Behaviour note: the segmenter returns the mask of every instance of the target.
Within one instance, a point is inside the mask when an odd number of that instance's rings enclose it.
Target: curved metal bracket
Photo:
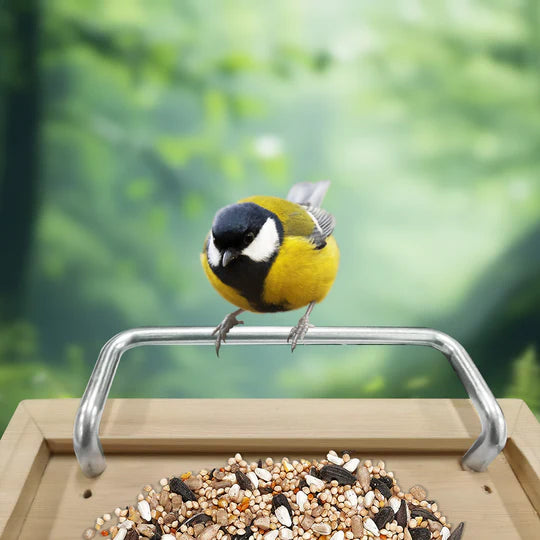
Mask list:
[[[466,351],[456,340],[444,333],[433,329],[382,327],[316,327],[309,330],[303,344],[346,345],[416,345],[433,347],[445,355],[464,386],[481,420],[482,430],[478,438],[462,458],[462,465],[466,470],[483,471],[505,446],[507,435],[506,423],[501,409],[485,381]],[[148,327],[128,330],[120,333],[109,340],[101,351],[81,401],[75,421],[73,439],[75,453],[84,474],[92,478],[99,475],[107,468],[99,436],[99,428],[104,407],[122,354],[131,348],[147,345],[214,345],[213,328],[205,327]],[[232,329],[227,338],[227,345],[239,345],[286,344],[290,327],[245,327]]]

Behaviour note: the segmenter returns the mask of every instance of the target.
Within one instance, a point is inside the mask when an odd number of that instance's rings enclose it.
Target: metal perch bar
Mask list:
[[[502,411],[487,384],[466,351],[455,339],[440,331],[424,328],[374,327],[316,327],[309,330],[304,341],[304,345],[416,345],[433,347],[445,355],[464,386],[481,420],[482,432],[461,460],[464,469],[483,472],[504,447],[507,439],[506,423]],[[89,477],[99,476],[105,469],[106,463],[99,435],[100,423],[107,398],[121,357],[124,352],[135,347],[150,345],[215,345],[212,327],[147,327],[127,330],[116,335],[107,342],[101,351],[81,401],[75,420],[73,439],[75,453],[84,474]],[[227,345],[260,345],[273,344],[286,345],[290,327],[243,327],[232,329],[227,338]]]

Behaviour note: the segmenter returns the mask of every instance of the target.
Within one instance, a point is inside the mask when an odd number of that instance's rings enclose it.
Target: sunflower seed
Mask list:
[[[169,483],[170,491],[179,495],[181,495],[184,502],[189,501],[196,501],[197,497],[195,495],[187,485],[179,478],[173,477]]]
[[[448,540],[461,540],[462,534],[463,534],[464,524],[462,521],[454,530],[448,538]],[[442,535],[442,530],[441,533]]]
[[[410,509],[410,513],[413,518],[420,517],[427,520],[428,519],[435,521],[440,521],[434,514],[427,510],[414,506],[416,507],[414,507]]]
[[[318,491],[319,491],[323,490],[325,486],[325,482],[322,480],[311,475],[307,475],[306,474],[305,479],[307,483],[310,487],[312,486]]]
[[[253,471],[251,471],[247,473],[247,476],[251,482],[254,487],[254,489],[257,489],[259,481],[258,477],[256,475]]]
[[[251,481],[247,475],[238,469],[235,473],[236,476],[236,480],[241,489],[253,491],[254,487]]]
[[[151,521],[152,518],[149,504],[146,500],[142,500],[138,502],[138,509],[141,516],[145,521]]]
[[[344,532],[341,530],[340,530],[336,532],[331,536],[330,540],[344,540]]]
[[[336,465],[324,465],[319,472],[321,479],[327,481],[336,480],[339,485],[354,485],[356,478],[352,473],[340,466]]]
[[[389,499],[392,495],[392,494],[388,486],[385,482],[380,479],[376,478],[372,478],[370,482],[370,487],[371,485],[372,489],[376,489],[387,499]]]
[[[339,466],[343,465],[344,464],[344,460],[338,456],[334,454],[328,453],[327,456],[328,461],[329,461]]]
[[[372,505],[375,498],[375,494],[374,491],[368,491],[364,497],[364,499],[363,504],[364,508],[369,509]]]
[[[289,512],[285,506],[278,506],[274,511],[276,517],[281,524],[287,526],[285,527],[290,527],[292,524],[291,516],[290,516]]]
[[[395,515],[397,513],[401,505],[401,501],[403,501],[399,498],[394,496],[389,499],[389,503]]]
[[[404,528],[407,526],[408,520],[408,508],[406,503],[405,500],[401,500],[400,506],[398,510],[395,515],[395,519],[396,519],[398,525]]]
[[[286,508],[290,515],[294,514],[293,513],[292,509],[286,496],[281,493],[279,493],[274,496],[272,500],[272,507],[274,510],[277,508],[282,506]]]
[[[353,458],[344,464],[343,467],[350,472],[353,473],[355,472],[360,462],[361,461],[357,458]]]
[[[430,540],[431,538],[431,533],[428,529],[420,527],[410,529],[409,530],[412,540]]]
[[[268,532],[264,534],[264,540],[276,540],[279,534],[279,531],[277,530],[273,530]]]
[[[344,492],[344,494],[346,498],[350,503],[352,508],[355,510],[358,504],[358,497],[354,490],[350,489]]]
[[[272,480],[272,474],[267,470],[259,467],[255,469],[255,474],[262,480],[266,482],[268,482]]]
[[[186,526],[205,523],[212,520],[211,516],[208,515],[204,513],[199,513],[194,515],[182,523],[182,525],[186,525]]]
[[[122,529],[118,529],[118,531],[113,540],[124,540],[126,537],[128,531],[124,528],[120,528]]]
[[[392,478],[391,478],[387,476],[382,476],[378,479],[387,485],[390,489],[392,488],[394,483]]]
[[[370,518],[367,518],[364,523],[364,529],[372,533],[375,537],[379,536],[379,530],[377,526],[374,521]]]
[[[378,512],[374,518],[374,521],[378,528],[381,529],[385,527],[387,523],[392,522],[394,515],[394,513],[391,507],[385,506]]]
[[[308,502],[308,498],[305,492],[304,492],[300,490],[300,491],[297,492],[296,497],[296,502],[299,507],[300,511],[303,512],[304,510],[304,505]]]

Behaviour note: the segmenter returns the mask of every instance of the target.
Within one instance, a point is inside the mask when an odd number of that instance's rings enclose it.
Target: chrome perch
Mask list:
[[[506,423],[502,411],[487,384],[466,351],[455,339],[440,331],[422,328],[376,327],[316,327],[309,330],[304,341],[304,345],[411,345],[428,346],[438,350],[445,355],[464,386],[481,420],[482,432],[461,460],[464,469],[483,472],[505,446],[507,435]],[[106,401],[122,354],[129,349],[146,345],[215,345],[212,327],[144,327],[124,331],[111,338],[102,349],[83,396],[75,419],[73,441],[75,454],[84,474],[89,477],[99,476],[105,469],[106,463],[99,435],[99,428]],[[262,345],[273,344],[286,345],[290,327],[243,327],[232,329],[227,337],[227,345]]]

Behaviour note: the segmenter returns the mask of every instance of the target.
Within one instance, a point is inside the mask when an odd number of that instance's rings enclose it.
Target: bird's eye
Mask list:
[[[248,232],[244,235],[243,240],[244,244],[247,245],[248,245],[253,241],[254,237],[254,233],[252,232]]]

